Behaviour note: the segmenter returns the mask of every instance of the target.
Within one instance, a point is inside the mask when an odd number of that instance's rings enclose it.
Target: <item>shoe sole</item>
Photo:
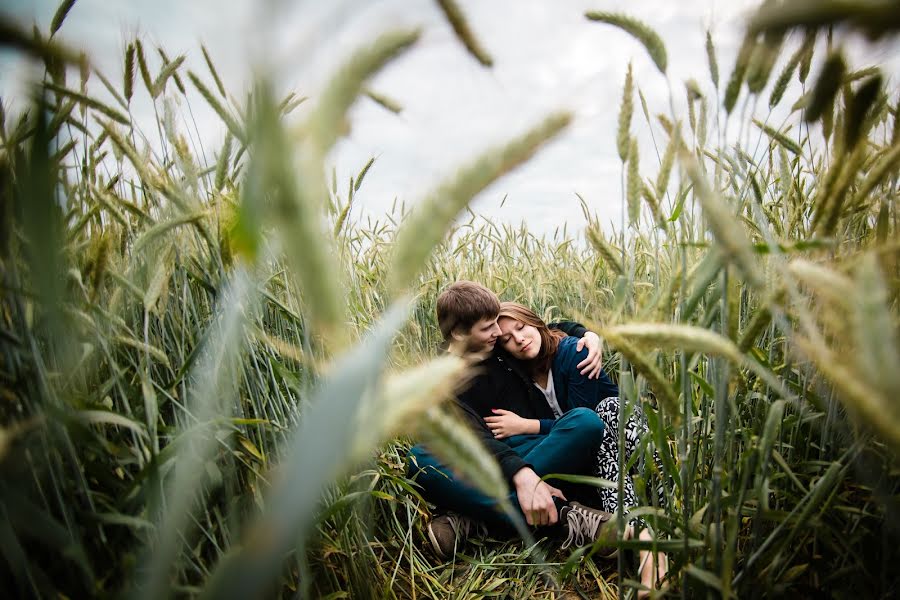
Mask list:
[[[430,522],[427,527],[427,532],[429,540],[435,553],[440,559],[445,560],[450,557],[441,550],[437,540],[432,530]]]

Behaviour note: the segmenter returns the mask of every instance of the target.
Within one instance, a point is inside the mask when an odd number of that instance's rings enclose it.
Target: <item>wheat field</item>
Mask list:
[[[476,280],[548,317],[577,319],[601,334],[608,346],[604,363],[630,405],[640,402],[651,426],[640,452],[659,451],[664,470],[635,478],[645,505],[635,510],[661,534],[651,545],[669,553],[672,575],[658,597],[892,597],[898,594],[900,402],[898,179],[900,160],[900,94],[877,65],[851,70],[842,40],[859,32],[873,39],[897,37],[897,2],[769,2],[752,17],[734,66],[719,65],[713,36],[707,37],[709,95],[694,82],[670,91],[668,106],[649,106],[630,72],[623,84],[615,146],[621,161],[623,226],[608,230],[585,199],[583,233],[536,237],[527,228],[495,223],[467,209],[475,194],[528,160],[570,124],[571,113],[554,113],[468,161],[418,201],[377,219],[353,220],[351,208],[374,158],[345,186],[334,179],[326,156],[346,130],[347,113],[373,75],[398,56],[416,50],[420,30],[396,30],[364,42],[299,116],[300,95],[276,96],[265,77],[236,95],[226,90],[207,51],[198,65],[132,38],[115,77],[95,70],[83,55],[54,41],[75,1],[65,0],[47,32],[3,24],[2,44],[46,66],[29,109],[0,116],[0,266],[0,392],[0,552],[8,597],[616,598],[633,596],[640,584],[625,552],[617,562],[596,559],[590,547],[564,552],[550,542],[478,539],[446,563],[431,555],[423,531],[432,510],[405,474],[405,454],[412,440],[427,439],[486,493],[505,494],[498,468],[467,430],[441,408],[466,373],[464,364],[441,354],[433,304],[442,287],[460,278]],[[172,100],[190,95],[214,110],[227,134],[221,147],[196,150]],[[668,67],[666,42],[640,20],[619,13],[587,12],[586,20],[633,35],[662,75]],[[487,69],[492,57],[454,1],[438,1],[462,46]],[[152,100],[158,122],[142,130],[129,107],[139,94]],[[645,493],[658,477],[670,482],[666,508],[650,506]],[[639,148],[637,131],[650,132],[654,145]],[[650,542],[622,541],[622,549],[646,548]],[[675,95],[685,100],[686,114],[675,113]],[[639,156],[657,156],[650,173]]]

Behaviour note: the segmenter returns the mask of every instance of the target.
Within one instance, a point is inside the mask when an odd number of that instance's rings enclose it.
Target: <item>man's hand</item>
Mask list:
[[[515,487],[520,507],[524,514],[528,524],[533,526],[554,525],[558,520],[558,513],[552,497],[556,497],[566,500],[562,491],[542,481],[535,471],[528,467],[523,467],[513,477],[513,483]]]
[[[594,379],[598,378],[602,368],[602,350],[603,342],[599,335],[588,330],[581,339],[580,337],[575,351],[579,352],[586,347],[588,351],[587,357],[578,364],[577,367],[582,375],[586,375],[590,379]]]
[[[540,423],[538,420],[522,418],[513,412],[501,409],[492,409],[493,413],[499,416],[494,416],[486,417],[484,420],[496,439],[503,439],[513,435],[535,433],[540,433]]]

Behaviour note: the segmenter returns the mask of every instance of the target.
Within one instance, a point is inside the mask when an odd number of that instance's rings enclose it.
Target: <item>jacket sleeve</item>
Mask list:
[[[580,338],[589,330],[579,323],[570,321],[561,321],[559,322],[554,322],[549,324],[548,327],[552,329],[557,329],[565,333],[570,336]]]
[[[507,444],[495,438],[481,417],[469,405],[457,401],[458,412],[490,453],[495,457],[507,482],[511,483],[513,476],[524,467],[532,467]]]
[[[568,384],[568,402],[571,407],[585,407],[594,410],[600,399],[619,395],[618,387],[612,382],[604,370],[602,370],[598,379],[590,379],[580,373],[576,365],[587,356],[587,349],[583,349],[579,352],[575,352],[573,347],[572,352],[567,352],[562,365]]]

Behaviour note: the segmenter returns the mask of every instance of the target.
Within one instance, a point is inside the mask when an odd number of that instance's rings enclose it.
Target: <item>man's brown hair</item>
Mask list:
[[[445,340],[449,340],[454,329],[461,328],[469,331],[473,325],[482,319],[492,319],[498,315],[500,308],[499,298],[493,292],[482,285],[471,281],[460,280],[445,288],[437,298],[436,306],[437,318],[440,330]]]

